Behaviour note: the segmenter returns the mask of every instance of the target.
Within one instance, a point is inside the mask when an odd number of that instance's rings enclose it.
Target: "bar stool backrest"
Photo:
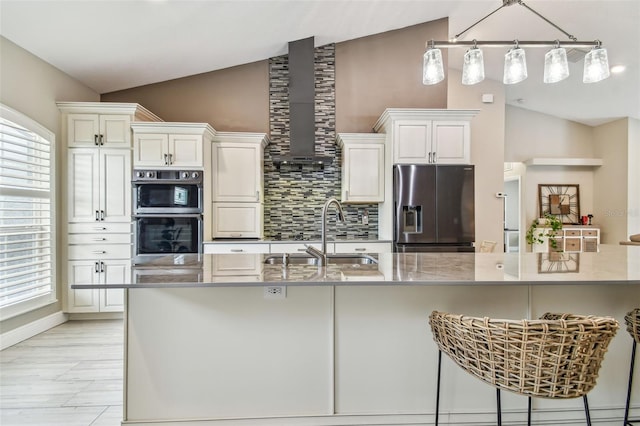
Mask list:
[[[587,394],[595,385],[604,355],[619,326],[615,318],[561,314],[547,314],[538,320],[507,320],[457,315],[434,311],[429,317],[434,339],[440,350],[445,353],[464,370],[495,387],[528,396],[551,398],[576,398]]]
[[[636,342],[638,344],[640,344],[640,308],[636,308],[629,312],[625,317],[625,321],[627,326],[627,330],[632,337]]]

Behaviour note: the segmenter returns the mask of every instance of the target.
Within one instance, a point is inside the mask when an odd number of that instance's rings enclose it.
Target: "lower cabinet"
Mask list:
[[[212,233],[211,238],[262,238],[263,234],[263,203],[213,203],[212,216]]]
[[[115,312],[122,312],[124,307],[124,289],[99,289],[92,290],[86,289],[74,290],[70,286],[77,283],[86,284],[121,284],[130,281],[131,275],[131,261],[127,259],[107,259],[97,260],[69,260],[68,266],[67,312],[74,313]]]

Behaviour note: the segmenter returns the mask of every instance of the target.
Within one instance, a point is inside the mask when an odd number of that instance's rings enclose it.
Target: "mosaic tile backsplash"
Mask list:
[[[270,143],[265,149],[264,166],[264,198],[264,234],[266,239],[299,240],[319,239],[321,227],[321,210],[327,198],[334,197],[340,200],[341,182],[341,151],[336,144],[335,115],[335,44],[315,48],[315,92],[316,154],[335,158],[333,162],[323,168],[312,165],[282,165],[279,170],[273,163],[272,157],[289,153],[288,55],[269,59]],[[327,235],[353,239],[377,239],[378,205],[343,204],[347,224],[338,223],[333,206],[327,228]],[[366,209],[370,224],[362,225],[362,216]]]

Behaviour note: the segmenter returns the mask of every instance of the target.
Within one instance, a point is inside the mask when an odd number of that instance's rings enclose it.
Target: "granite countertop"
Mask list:
[[[374,255],[380,263],[368,265],[336,264],[329,263],[326,267],[319,268],[313,265],[291,264],[287,266],[263,264],[263,259],[271,255],[261,254],[238,254],[256,265],[255,270],[240,272],[236,275],[219,275],[214,272],[218,254],[165,256],[143,267],[134,267],[131,283],[123,284],[98,285],[78,283],[71,286],[75,289],[119,288],[212,287],[282,285],[292,286],[325,285],[498,285],[603,284],[640,285],[640,247],[613,245],[601,245],[599,253],[383,253]]]
[[[307,235],[299,238],[277,239],[279,238],[255,239],[222,239],[205,241],[204,244],[239,244],[282,243],[306,243],[320,243],[321,239],[320,235]],[[336,236],[327,237],[327,242],[331,243],[338,242],[372,242],[391,243],[391,240],[379,239],[376,235],[370,236]]]

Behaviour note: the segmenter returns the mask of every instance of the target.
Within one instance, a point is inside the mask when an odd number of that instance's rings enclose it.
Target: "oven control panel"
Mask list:
[[[133,182],[161,182],[176,181],[194,183],[201,183],[203,172],[196,170],[181,171],[171,170],[133,170]]]

